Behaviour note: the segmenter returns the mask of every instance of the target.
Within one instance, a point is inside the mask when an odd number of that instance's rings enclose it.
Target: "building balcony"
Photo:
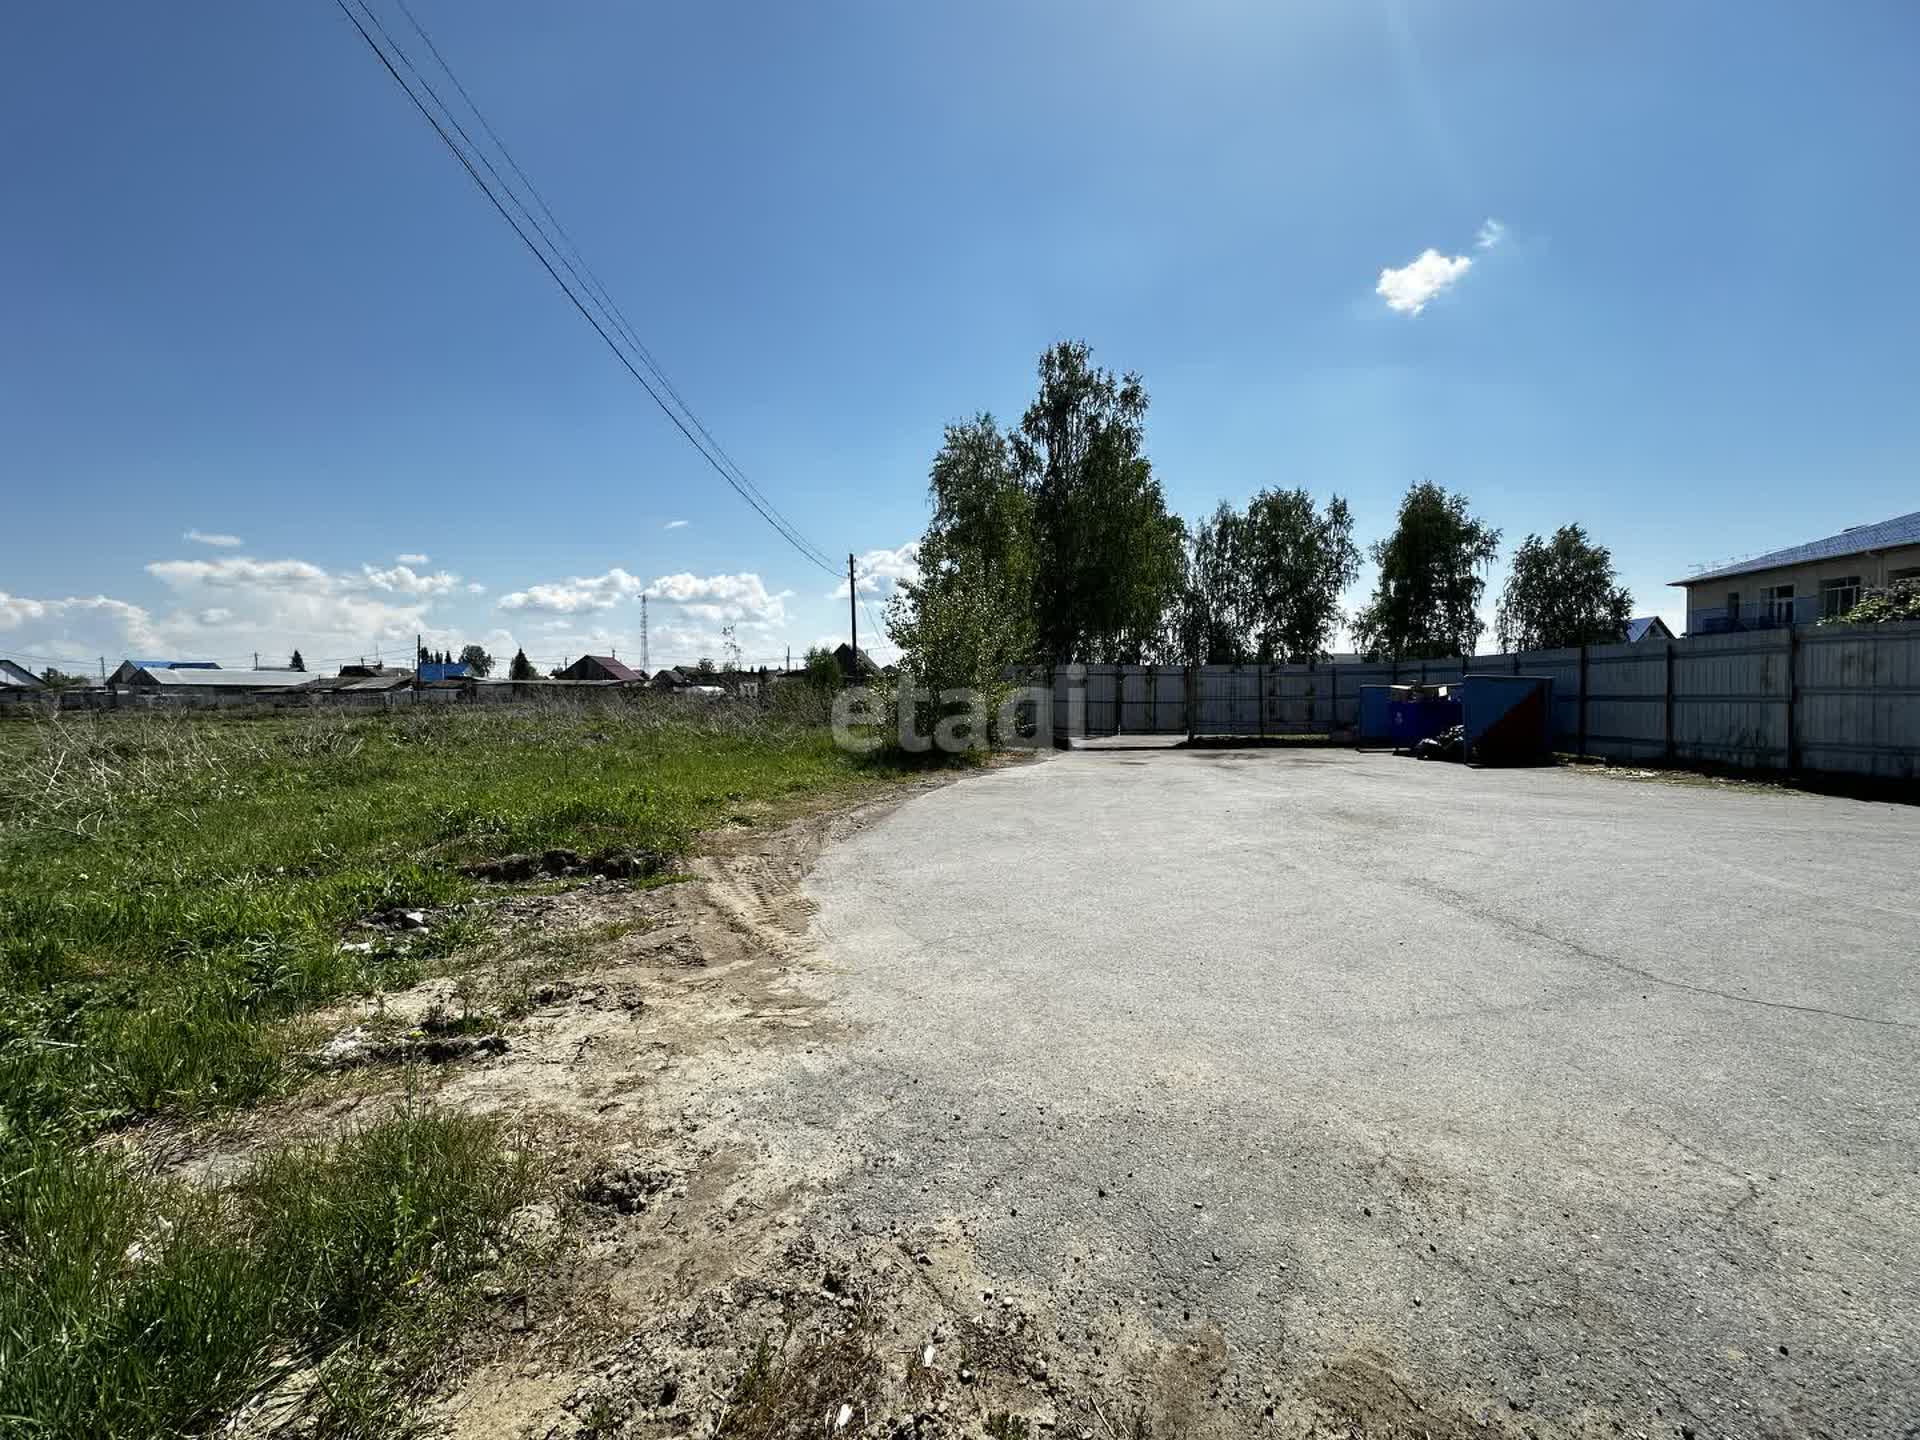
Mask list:
[[[1705,607],[1689,611],[1688,630],[1690,634],[1711,634],[1758,630],[1768,630],[1815,623],[1821,618],[1819,597],[1802,596],[1791,599],[1744,602],[1736,607]]]

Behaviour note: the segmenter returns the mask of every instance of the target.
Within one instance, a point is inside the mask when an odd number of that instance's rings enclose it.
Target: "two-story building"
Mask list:
[[[1920,515],[1919,511],[1877,523],[1855,526],[1828,537],[1768,553],[1672,582],[1687,591],[1687,633],[1700,634],[1814,623],[1850,610],[1867,590],[1906,580],[1920,580]]]

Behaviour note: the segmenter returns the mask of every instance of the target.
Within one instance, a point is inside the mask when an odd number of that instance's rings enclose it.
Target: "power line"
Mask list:
[[[718,442],[665,372],[542,194],[434,42],[405,0],[394,1],[508,166],[551,227],[551,236],[532,215],[527,215],[575,279],[580,282],[669,395],[731,475],[772,508],[767,497]],[[789,525],[790,538],[798,540],[818,563],[828,563],[824,552]],[[486,166],[505,188],[507,183],[490,163]],[[454,125],[471,147],[472,141],[456,120]]]
[[[592,327],[627,371],[715,472],[802,556],[828,573],[837,574],[837,568],[825,559],[822,552],[802,535],[742,474],[737,476],[730,468],[731,460],[723,462],[717,442],[709,450],[689,427],[689,420],[705,434],[705,429],[688,409],[686,419],[662,397],[661,389],[669,389],[663,372],[646,355],[647,368],[656,375],[660,385],[650,382],[608,330],[609,325],[619,331],[621,323],[615,320],[611,311],[603,308],[597,318],[588,300],[598,309],[600,304],[589,292],[587,301],[564,279],[546,252],[509,209],[510,204],[525,217],[527,222],[554,251],[554,255],[562,267],[568,269],[582,289],[588,289],[586,281],[582,279],[517,196],[461,125],[457,118],[372,11],[365,0],[356,0],[360,10],[392,51],[392,57],[381,45],[346,0],[336,0],[336,4],[388,72],[501,216],[582,316]],[[447,123],[452,125],[473,152],[473,159],[448,132],[447,127],[402,75],[393,57],[415,77],[421,88],[446,115]],[[474,163],[476,159],[493,175],[505,197],[488,184]],[[452,72],[441,59],[441,65],[452,78]],[[509,157],[508,164],[524,177]],[[483,126],[492,132],[481,116]],[[645,356],[644,348],[635,345]],[[421,29],[423,39],[427,38]]]

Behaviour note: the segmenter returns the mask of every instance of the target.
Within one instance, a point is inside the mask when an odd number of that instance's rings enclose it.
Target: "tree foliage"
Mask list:
[[[1446,658],[1471,654],[1484,627],[1476,610],[1486,584],[1482,573],[1497,557],[1500,532],[1469,514],[1467,498],[1425,481],[1411,487],[1401,504],[1394,533],[1373,545],[1370,555],[1380,569],[1373,598],[1354,619],[1355,635],[1366,652],[1390,659]]]
[[[508,675],[512,681],[530,681],[537,678],[535,668],[525,654],[524,648],[518,648],[510,663]]]
[[[1310,660],[1326,652],[1342,617],[1338,597],[1357,575],[1360,553],[1352,538],[1352,519],[1345,501],[1335,495],[1321,513],[1306,490],[1259,491],[1242,514],[1224,501],[1210,518],[1195,527],[1190,546],[1181,631],[1181,654],[1192,662],[1209,664]]]
[[[300,650],[296,648],[292,653],[288,662],[288,669],[297,672],[305,672],[306,665]]]
[[[1631,612],[1631,594],[1618,582],[1609,549],[1593,543],[1578,523],[1559,528],[1548,541],[1529,533],[1514,553],[1510,573],[1497,609],[1496,628],[1501,648],[1511,651],[1543,650],[1622,642]]]
[[[1869,591],[1854,607],[1840,615],[1824,618],[1819,622],[1823,625],[1835,624],[1854,625],[1887,623],[1899,621],[1920,620],[1920,580],[1900,580],[1886,587]]]
[[[840,688],[843,678],[839,664],[832,650],[824,646],[814,646],[805,653],[804,668],[807,682],[814,687],[826,691],[834,691]]]
[[[479,644],[468,644],[459,653],[459,663],[464,664],[469,674],[483,678],[487,677],[494,667],[494,658]]]
[[[1163,493],[1143,452],[1147,394],[1138,374],[1115,375],[1094,365],[1086,342],[1063,340],[1044,353],[1038,367],[1040,390],[1011,438],[1013,463],[1032,503],[1035,577],[1033,611],[1038,656],[1055,661],[1137,662],[1161,648],[1167,618],[1181,593],[1185,567],[1185,526],[1166,510]]]
[[[902,580],[887,608],[887,632],[901,650],[900,670],[934,698],[942,691],[967,690],[977,693],[992,711],[1007,687],[1006,670],[1033,657],[1037,633],[1035,621],[1036,575],[1032,501],[1015,467],[1012,444],[990,415],[982,414],[967,423],[949,425],[928,473],[934,516],[917,549],[917,578]],[[927,713],[913,717],[920,733],[930,733],[940,708],[937,698],[927,700]]]

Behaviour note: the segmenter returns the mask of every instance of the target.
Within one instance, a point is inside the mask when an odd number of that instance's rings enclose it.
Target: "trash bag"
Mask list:
[[[1455,725],[1437,735],[1420,740],[1414,748],[1414,755],[1424,760],[1463,761],[1465,752],[1464,725]]]

